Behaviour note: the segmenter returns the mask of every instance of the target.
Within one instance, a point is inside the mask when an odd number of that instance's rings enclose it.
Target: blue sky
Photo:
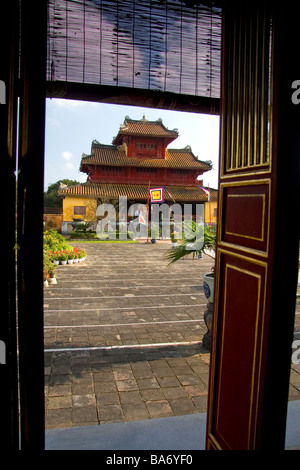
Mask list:
[[[46,130],[45,153],[45,189],[52,183],[65,178],[77,180],[81,182],[86,182],[86,174],[81,173],[79,169],[82,153],[89,154],[91,149],[91,143],[94,138],[104,144],[111,144],[113,137],[117,135],[120,125],[124,122],[125,116],[135,119],[142,119],[143,115],[150,121],[161,118],[165,126],[171,130],[177,128],[180,136],[168,147],[177,148],[183,148],[187,145],[190,145],[195,156],[202,160],[212,160],[213,170],[203,174],[203,184],[217,189],[218,183],[219,128],[219,116],[179,112],[148,108],[76,101],[56,99],[46,99]]]

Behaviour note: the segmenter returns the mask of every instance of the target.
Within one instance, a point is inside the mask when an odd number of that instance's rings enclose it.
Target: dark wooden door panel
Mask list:
[[[221,194],[223,216],[220,221],[220,240],[224,244],[244,250],[248,251],[257,252],[257,254],[267,256],[268,254],[268,247],[270,220],[271,179],[259,179],[254,180],[240,181],[222,183],[220,188]]]
[[[219,446],[223,449],[245,449],[254,447],[256,432],[256,421],[258,405],[258,395],[257,391],[261,378],[260,364],[263,352],[264,326],[264,308],[266,284],[266,273],[267,267],[265,262],[254,260],[244,255],[234,254],[229,251],[220,249],[217,260],[221,283],[216,308],[219,312],[218,333],[218,342],[213,345],[216,355],[214,366],[218,365],[218,372],[215,376],[213,385],[214,395],[214,406],[211,412],[210,433],[209,437],[217,441]]]
[[[268,312],[266,301],[268,294],[272,257],[270,253],[270,236],[273,220],[271,214],[273,189],[272,162],[271,79],[271,13],[263,2],[233,2],[234,8],[225,7],[223,22],[222,79],[219,212],[218,223],[218,235],[213,323],[212,358],[207,437],[207,447],[217,449],[257,449],[260,431],[261,392],[264,386],[264,367],[266,355]]]
[[[295,61],[292,44],[296,41],[298,27],[295,12],[291,13],[284,5],[258,0],[240,2],[230,1],[224,3],[223,15],[220,162],[220,186],[218,208],[218,228],[215,279],[207,437],[207,448],[240,450],[284,448],[285,431],[297,280],[297,262],[299,246],[299,218],[290,215],[298,213],[299,191],[300,106],[295,106],[292,99],[293,83],[300,73],[299,61]],[[290,32],[286,36],[286,24]]]

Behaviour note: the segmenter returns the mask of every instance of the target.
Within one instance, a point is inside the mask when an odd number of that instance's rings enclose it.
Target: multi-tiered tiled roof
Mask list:
[[[80,171],[85,171],[85,166],[90,165],[128,166],[137,167],[159,167],[166,168],[189,169],[194,169],[203,171],[207,171],[211,169],[211,163],[198,160],[194,155],[189,147],[182,149],[166,149],[165,159],[147,158],[128,158],[124,149],[124,148],[111,145],[105,145],[93,143],[92,148],[93,151],[91,155],[83,156],[81,162]]]
[[[145,119],[145,115],[141,120],[133,120],[126,116],[124,122],[120,127],[118,134],[113,140],[112,144],[118,144],[123,135],[129,135],[139,136],[156,137],[165,137],[170,139],[170,142],[176,139],[179,135],[177,129],[171,130],[167,129],[163,124],[161,118],[156,121],[149,121]]]
[[[212,169],[211,161],[200,161],[193,153],[189,146],[182,149],[166,149],[167,145],[178,137],[178,129],[170,130],[165,127],[161,119],[154,121],[147,121],[144,115],[141,120],[134,120],[126,117],[111,145],[102,144],[93,139],[90,155],[83,155],[80,164],[80,171],[87,173],[89,177],[86,183],[73,186],[60,191],[60,196],[95,197],[100,199],[104,197],[117,198],[121,196],[127,196],[130,200],[142,201],[147,199],[148,191],[148,186],[138,171],[156,172],[160,175],[170,175],[168,180],[158,183],[166,187],[165,196],[166,202],[170,201],[193,202],[207,202],[207,195],[197,185],[196,177]],[[132,153],[129,157],[128,148],[133,142],[149,142],[152,151],[144,150],[138,155]],[[111,175],[104,180],[101,172],[106,168],[115,173],[114,167],[118,167],[120,175],[125,171],[132,176],[124,182],[121,176],[116,179],[111,179]],[[156,153],[156,143],[163,146],[163,153]],[[185,185],[181,175],[189,173],[189,179],[185,179]],[[211,191],[211,200],[215,199],[217,194]],[[155,177],[160,180],[160,176]]]
[[[147,200],[148,192],[148,185],[133,184],[87,183],[83,183],[83,184],[71,186],[61,191],[61,195],[75,197],[100,198],[109,198],[116,199],[122,196],[127,196],[129,200],[143,201]],[[175,201],[186,202],[207,202],[207,195],[197,186],[165,186],[166,191],[165,191],[164,196],[165,202],[169,202],[171,203]],[[217,190],[213,189],[210,189],[211,201],[217,201]]]

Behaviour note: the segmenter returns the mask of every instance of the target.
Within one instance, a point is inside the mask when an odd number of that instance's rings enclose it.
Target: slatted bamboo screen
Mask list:
[[[48,43],[47,80],[126,87],[184,94],[214,98],[219,98],[220,91],[221,8],[208,1],[205,5],[179,0],[48,0]]]

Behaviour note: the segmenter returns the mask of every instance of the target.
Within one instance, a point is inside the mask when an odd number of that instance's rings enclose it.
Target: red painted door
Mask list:
[[[296,289],[299,224],[294,222],[287,251],[283,247],[283,220],[287,213],[287,206],[295,204],[299,185],[299,112],[290,99],[293,68],[288,62],[287,41],[282,23],[292,20],[293,15],[269,8],[268,2],[260,1],[232,2],[225,2],[223,21],[220,174],[218,233],[212,337],[211,366],[206,449],[243,450],[284,447],[286,409],[287,405],[294,308]],[[290,268],[291,284],[282,286],[282,270]],[[288,186],[291,191],[288,196],[280,190]],[[298,30],[291,25],[292,36]],[[284,120],[291,124],[286,127]]]

